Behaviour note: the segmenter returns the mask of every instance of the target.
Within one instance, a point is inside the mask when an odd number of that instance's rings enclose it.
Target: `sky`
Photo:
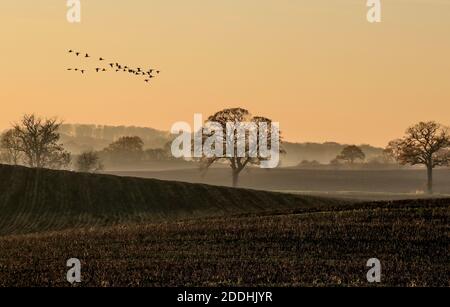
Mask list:
[[[333,141],[350,144],[371,144],[382,147],[390,140],[401,136],[407,127],[419,121],[434,120],[450,126],[450,0],[382,0],[382,23],[371,24],[366,21],[366,0],[81,0],[81,24],[72,24],[66,21],[66,0],[2,0],[0,6],[0,129],[5,129],[27,112],[46,117],[56,116],[68,123],[146,126],[168,131],[176,121],[192,122],[194,113],[202,113],[205,118],[217,111],[229,107],[244,107],[254,115],[265,116],[279,122],[285,140],[300,142],[318,142]],[[108,72],[101,74],[89,71],[84,75],[67,71],[68,66],[90,69],[98,66],[96,59],[81,59],[67,53],[70,48],[131,66],[160,68],[161,74],[149,84],[123,73]]]

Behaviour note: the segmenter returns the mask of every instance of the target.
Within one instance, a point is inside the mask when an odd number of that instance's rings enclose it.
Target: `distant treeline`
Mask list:
[[[173,137],[169,132],[161,131],[151,128],[120,126],[88,125],[75,124],[62,124],[59,130],[61,134],[61,140],[65,145],[66,149],[74,154],[78,154],[87,150],[101,150],[121,137],[128,136],[137,136],[142,139],[145,148],[149,148],[156,149],[165,147],[167,143],[171,141]],[[338,155],[347,145],[334,142],[316,143],[298,143],[284,142],[283,145],[287,153],[281,156],[282,166],[295,166],[304,160],[317,161],[323,164],[328,163]],[[364,152],[368,160],[378,156],[383,152],[383,148],[379,148],[368,145],[361,145],[360,147]]]
[[[296,143],[284,142],[283,146],[288,154],[282,156],[282,166],[295,166],[304,161],[315,161],[321,164],[328,164],[340,154],[347,145],[334,142],[316,143]],[[383,148],[374,147],[370,145],[360,145],[359,147],[364,153],[368,161],[383,154]]]
[[[145,163],[159,161],[174,161],[171,149],[173,135],[150,128],[85,125],[63,125],[57,118],[47,119],[29,114],[0,135],[0,163],[28,166],[38,168],[66,169],[75,166],[77,170],[85,172],[94,172],[110,166],[123,166],[136,165],[141,166]],[[434,121],[417,123],[406,130],[404,136],[390,141],[384,149],[365,145],[344,145],[330,142],[321,144],[313,143],[298,144],[283,142],[281,166],[287,167],[351,169],[360,168],[387,168],[405,166],[427,168],[427,193],[433,193],[433,168],[450,167],[450,128]],[[234,108],[220,111],[213,115],[219,119],[242,118],[241,122],[245,121],[243,115],[250,114],[246,109]],[[237,186],[237,176],[252,158],[248,154],[246,163],[242,163],[237,174],[233,173],[233,186]],[[231,166],[234,172],[237,168],[233,157]],[[264,118],[257,117],[252,120],[259,120]],[[212,161],[220,160],[215,157]]]
[[[74,154],[78,154],[87,150],[101,150],[103,149],[113,142],[124,136],[138,136],[144,143],[144,148],[162,148],[172,139],[169,132],[160,131],[152,128],[137,127],[131,126],[117,126],[95,125],[73,124],[62,124],[59,128],[59,132],[61,135],[61,140],[65,145],[66,149]]]

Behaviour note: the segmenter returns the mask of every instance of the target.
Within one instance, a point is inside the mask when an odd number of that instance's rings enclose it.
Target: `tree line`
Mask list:
[[[68,152],[60,141],[59,129],[62,122],[55,118],[45,119],[32,115],[24,115],[22,119],[1,135],[0,140],[0,162],[16,165],[23,165],[35,168],[67,169],[74,165],[76,170],[83,172],[95,172],[104,169],[104,163],[126,165],[132,163],[147,161],[169,161],[174,159],[171,153],[170,142],[162,148],[152,149],[144,149],[144,141],[139,136],[124,136],[113,142],[102,151],[87,151],[80,154],[72,162],[72,154]],[[433,121],[421,122],[407,129],[404,136],[389,142],[383,153],[383,160],[404,165],[423,165],[427,171],[427,189],[429,194],[433,193],[433,170],[437,167],[450,165],[450,135],[449,128]],[[205,171],[214,163],[221,163],[228,164],[231,169],[233,186],[238,186],[238,178],[243,169],[251,165],[258,165],[265,159],[259,156],[252,157],[248,154],[243,157],[224,157],[206,156],[197,160]],[[249,111],[241,108],[233,108],[220,111],[210,116],[208,120],[217,122],[224,126],[230,121],[264,121],[270,124],[271,120],[265,117],[251,116]],[[344,148],[341,153],[330,163],[342,163],[351,165],[365,160],[365,153],[357,145],[351,145]],[[280,153],[284,153],[282,148]]]
[[[105,162],[111,164],[123,164],[140,162],[145,161],[155,161],[172,160],[169,143],[164,148],[144,149],[144,142],[139,136],[124,136],[113,142],[106,148],[100,151],[87,151],[75,156],[66,150],[60,140],[60,135],[59,130],[63,122],[55,118],[42,118],[30,113],[30,115],[24,115],[23,118],[0,136],[0,163],[4,163],[14,165],[21,165],[36,168],[61,169],[68,169],[73,168],[78,171],[85,172],[96,172],[102,170]]]

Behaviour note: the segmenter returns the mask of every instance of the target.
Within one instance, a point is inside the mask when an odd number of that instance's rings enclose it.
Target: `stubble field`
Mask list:
[[[231,217],[216,217],[140,225],[125,225],[48,233],[0,237],[0,286],[68,286],[66,260],[75,256],[82,261],[82,283],[77,286],[343,286],[371,286],[366,279],[368,258],[378,258],[382,264],[382,286],[450,286],[449,246],[450,240],[450,200],[433,200],[355,204],[328,210],[322,208],[299,211],[289,210],[274,213],[250,214]]]

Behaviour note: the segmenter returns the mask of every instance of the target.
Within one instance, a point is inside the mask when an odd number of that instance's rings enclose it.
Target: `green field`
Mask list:
[[[450,286],[449,248],[450,244],[450,199],[432,199],[378,202],[359,202],[180,183],[152,180],[0,166],[0,213],[1,217],[0,256],[0,286],[66,286],[67,259],[75,257],[82,261],[82,286],[370,286],[366,279],[366,263],[369,258],[378,258],[382,264],[382,286]]]

